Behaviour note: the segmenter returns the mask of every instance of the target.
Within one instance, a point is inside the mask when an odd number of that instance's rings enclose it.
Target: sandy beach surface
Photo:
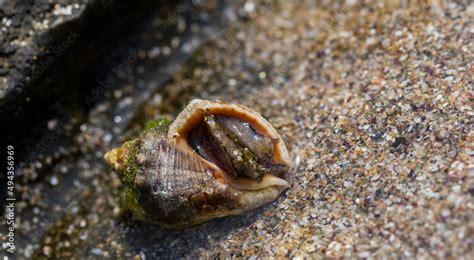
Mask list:
[[[120,201],[122,184],[100,158],[112,145],[101,145],[93,164],[85,156],[78,174],[91,181],[89,187],[82,190],[87,202],[53,223],[57,230],[50,230],[41,240],[41,246],[34,249],[36,255],[76,256],[137,257],[155,258],[236,256],[251,257],[334,257],[471,258],[474,253],[474,194],[473,145],[474,5],[468,1],[372,1],[362,4],[358,1],[322,1],[315,3],[308,1],[283,1],[263,3],[246,2],[241,8],[246,14],[245,20],[236,19],[224,33],[199,50],[188,67],[175,73],[163,89],[150,97],[144,111],[150,113],[176,113],[167,106],[185,105],[192,98],[217,99],[244,104],[260,112],[287,138],[295,163],[290,182],[292,186],[271,204],[243,215],[218,219],[184,231],[171,231],[132,220],[126,213],[123,217]],[[104,138],[105,132],[96,133],[91,125],[102,117],[93,117],[80,135],[85,143]]]

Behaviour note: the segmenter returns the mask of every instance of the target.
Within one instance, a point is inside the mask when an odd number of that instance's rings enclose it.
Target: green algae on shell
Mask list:
[[[201,223],[213,218],[238,214],[273,201],[288,185],[287,178],[292,165],[287,149],[280,135],[262,116],[246,107],[214,101],[193,100],[177,117],[173,122],[155,122],[136,139],[127,142],[121,147],[112,150],[105,155],[105,159],[117,173],[122,183],[126,186],[126,205],[138,218],[167,227],[176,228],[183,228]]]

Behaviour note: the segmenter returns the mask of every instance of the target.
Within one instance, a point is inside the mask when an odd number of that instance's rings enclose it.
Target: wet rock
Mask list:
[[[6,142],[15,146],[17,154],[22,159],[17,162],[20,168],[31,163],[40,166],[26,174],[18,173],[18,181],[26,183],[46,175],[53,163],[34,163],[39,160],[50,157],[55,161],[61,156],[75,154],[79,149],[65,151],[64,144],[70,143],[69,138],[77,128],[81,119],[73,119],[73,115],[77,116],[87,112],[95,103],[87,104],[83,96],[98,87],[95,83],[108,68],[112,69],[116,62],[128,58],[128,51],[133,45],[129,38],[129,31],[139,29],[139,23],[161,4],[160,1],[138,1],[120,0],[107,2],[96,0],[84,0],[73,3],[65,1],[43,1],[15,0],[0,2],[0,26],[3,34],[0,38],[0,125],[9,125],[8,129],[3,127],[0,131]],[[52,131],[47,129],[47,122],[53,118],[61,119],[59,126]],[[118,54],[111,53],[122,41],[121,50]],[[98,96],[94,101],[100,100],[103,96]],[[63,143],[59,151],[57,145]],[[104,57],[111,57],[106,62]]]
[[[2,33],[0,40],[0,124],[5,125],[12,125],[23,131],[9,131],[7,137],[9,142],[38,137],[38,133],[31,133],[28,125],[39,124],[60,107],[54,105],[69,98],[78,100],[72,95],[89,91],[86,82],[94,77],[94,66],[119,38],[127,35],[127,28],[132,28],[151,10],[160,2],[118,0],[106,2],[97,0],[86,0],[71,2],[58,0],[50,1],[14,0],[0,2],[0,29]],[[27,135],[21,134],[26,129]]]

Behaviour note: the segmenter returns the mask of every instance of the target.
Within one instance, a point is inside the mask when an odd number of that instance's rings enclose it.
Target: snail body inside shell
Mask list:
[[[281,177],[289,168],[285,165],[276,163],[272,161],[272,157],[274,150],[273,139],[260,133],[247,122],[240,119],[225,115],[217,115],[205,115],[203,121],[195,126],[188,134],[188,143],[196,152],[204,158],[214,163],[233,178],[247,178],[259,180],[265,174],[272,174]]]
[[[128,188],[127,201],[132,202],[127,206],[141,219],[173,228],[182,228],[198,224],[213,218],[237,214],[266,204],[277,198],[280,193],[289,186],[287,179],[292,165],[287,149],[280,135],[262,116],[246,107],[238,105],[204,100],[193,100],[177,117],[170,125],[163,125],[147,130],[139,137],[107,153],[104,158],[118,174],[121,180]]]

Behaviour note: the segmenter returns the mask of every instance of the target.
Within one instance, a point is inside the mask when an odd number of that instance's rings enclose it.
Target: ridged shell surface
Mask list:
[[[182,220],[180,225],[186,226],[198,222],[206,216],[220,215],[224,211],[236,211],[237,203],[233,189],[224,183],[217,182],[213,175],[215,171],[193,154],[177,149],[162,139],[158,131],[150,131],[139,141],[137,159],[138,173],[135,179],[135,185],[140,191],[139,201],[150,220],[162,223],[173,223],[178,219]]]

